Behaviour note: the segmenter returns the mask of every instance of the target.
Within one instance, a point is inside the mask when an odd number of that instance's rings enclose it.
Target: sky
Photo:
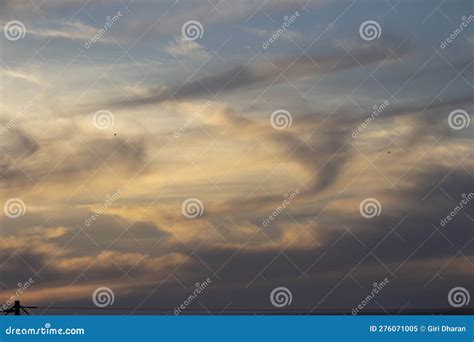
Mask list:
[[[0,0],[1,101],[0,110],[0,301],[5,308],[15,299],[39,307],[34,314],[110,314],[113,308],[126,308],[121,314],[143,314],[142,308],[166,308],[164,314],[226,314],[237,308],[249,308],[250,314],[266,308],[285,313],[297,309],[309,314],[332,308],[355,314],[373,309],[381,311],[473,307],[473,174],[472,148],[474,8],[470,0],[284,0],[266,1],[36,0],[26,1]],[[57,307],[86,308],[60,311]]]

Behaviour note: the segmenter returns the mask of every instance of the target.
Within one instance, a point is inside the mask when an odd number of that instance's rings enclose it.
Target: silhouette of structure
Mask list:
[[[0,311],[6,314],[4,315],[8,315],[10,313],[14,313],[15,316],[17,316],[21,315],[21,311],[23,311],[26,315],[30,315],[30,311],[29,313],[27,309],[35,309],[38,307],[32,306],[23,306],[21,305],[19,300],[17,300],[13,303],[15,304],[9,308],[5,310],[2,310]]]

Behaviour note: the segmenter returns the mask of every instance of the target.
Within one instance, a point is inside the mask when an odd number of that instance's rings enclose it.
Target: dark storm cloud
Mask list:
[[[47,179],[48,181],[57,180],[77,181],[92,172],[106,166],[114,168],[118,173],[132,174],[143,167],[147,161],[146,146],[143,140],[127,140],[120,138],[113,139],[97,138],[74,144],[67,143],[53,144],[42,147],[26,135],[17,135],[16,141],[9,141],[10,146],[3,151],[2,159],[0,184],[11,187],[33,185],[32,181],[37,182]],[[36,153],[41,147],[45,153],[41,154]],[[54,155],[53,162],[50,155]]]
[[[431,121],[436,122],[447,119],[447,117],[451,110],[470,106],[474,105],[474,95],[461,96],[457,96],[442,100],[443,101],[430,101],[431,103],[416,104],[412,103],[408,103],[394,106],[387,109],[381,116],[382,118],[400,116],[412,114],[419,112],[424,114],[424,116],[427,122]]]
[[[167,233],[152,223],[137,220],[131,221],[118,216],[109,215],[98,211],[104,204],[108,195],[105,199],[98,198],[94,204],[89,204],[87,209],[80,203],[71,203],[72,201],[57,206],[55,211],[45,211],[37,212],[33,209],[29,210],[27,215],[14,219],[9,218],[5,216],[0,218],[0,225],[6,236],[23,239],[31,236],[39,238],[48,236],[48,231],[61,227],[61,233],[48,237],[47,241],[60,246],[67,245],[68,256],[73,257],[85,256],[89,253],[99,253],[105,248],[110,246],[112,241],[117,240],[111,247],[112,251],[126,252],[130,248],[150,249],[158,241],[166,241]],[[122,206],[122,200],[119,196],[115,201],[110,203],[111,206]],[[170,251],[166,248],[162,253]],[[69,215],[63,215],[66,211]]]
[[[474,192],[472,176],[461,166],[453,170],[445,167],[433,165],[429,170],[408,173],[406,177],[410,180],[396,188],[385,190],[385,196],[390,201],[382,203],[382,214],[370,221],[360,215],[357,207],[352,212],[343,214],[332,208],[319,213],[327,203],[303,207],[293,204],[287,209],[291,214],[291,219],[283,213],[270,228],[261,228],[262,232],[276,238],[293,222],[309,222],[307,218],[312,218],[318,225],[303,226],[310,230],[316,230],[321,246],[309,249],[288,247],[286,251],[301,269],[305,269],[341,237],[345,231],[344,226],[349,227],[354,236],[346,232],[345,237],[331,253],[336,253],[331,260],[321,263],[319,271],[326,271],[351,268],[357,261],[356,256],[362,257],[375,248],[376,254],[393,270],[413,252],[433,232],[433,238],[425,249],[421,249],[409,260],[414,260],[449,257],[456,248],[460,249],[467,243],[472,242],[465,250],[466,255],[474,255],[471,229],[472,223],[467,215],[474,217],[474,205],[471,203],[460,212],[449,227],[442,229],[439,225],[440,219],[452,211],[462,198],[461,194]],[[246,279],[235,273],[237,269],[248,274],[260,269],[281,250],[277,246],[275,250],[245,250],[241,258],[252,260],[247,267],[228,266],[232,271],[232,277]],[[223,262],[235,253],[236,249],[214,246],[208,249],[202,247],[197,254],[214,269],[221,267]],[[259,213],[258,201],[251,201],[250,206],[254,206],[253,212]],[[263,199],[261,207],[266,208],[270,204]],[[247,212],[248,207],[236,205],[243,212]],[[395,227],[400,237],[390,231]],[[437,232],[433,225],[437,226],[443,234]],[[255,224],[261,226],[257,216]],[[238,211],[232,217],[238,219]],[[388,237],[383,243],[379,244],[387,235]],[[445,237],[451,241],[454,245],[447,241]],[[372,259],[373,264],[378,262]],[[445,194],[447,190],[450,197]]]
[[[27,215],[18,219],[11,219],[3,216],[0,220],[0,224],[7,238],[2,242],[0,250],[0,271],[5,275],[2,279],[5,283],[10,284],[20,279],[37,278],[37,284],[43,284],[43,279],[47,279],[47,283],[55,283],[59,281],[70,281],[87,268],[87,276],[92,279],[109,281],[123,277],[124,269],[119,266],[125,264],[126,271],[136,263],[133,269],[136,276],[146,275],[151,265],[146,263],[146,256],[159,258],[173,252],[166,245],[167,233],[152,223],[139,221],[129,221],[122,218],[104,214],[100,215],[96,214],[96,218],[89,226],[84,223],[95,213],[94,209],[87,210],[75,207],[65,207],[58,208],[58,212],[47,212],[39,213],[31,212]],[[145,258],[144,263],[139,263],[140,258]],[[95,263],[95,258],[102,258]],[[65,212],[70,215],[60,215]],[[156,246],[159,241],[161,246]],[[121,260],[122,255],[125,259]]]
[[[28,134],[22,129],[14,127],[4,130],[0,136],[1,160],[15,160],[21,157],[26,157],[35,153],[40,147],[38,143]]]
[[[275,136],[275,141],[285,148],[286,155],[289,155],[291,159],[300,164],[310,172],[312,180],[308,185],[312,192],[318,192],[324,190],[335,182],[340,172],[350,156],[350,145],[346,142],[347,136],[336,132],[336,130],[324,128],[314,134],[310,142],[306,142],[293,135],[283,135]]]
[[[356,292],[363,298],[373,282],[389,277],[394,287],[381,297],[396,306],[402,306],[408,288],[422,288],[443,265],[459,250],[468,258],[474,257],[470,220],[461,212],[440,234],[432,225],[455,206],[461,193],[472,192],[473,177],[460,167],[445,176],[450,170],[438,167],[408,175],[412,180],[409,185],[388,191],[388,196],[405,205],[401,208],[391,208],[388,203],[383,203],[382,215],[370,221],[356,214],[344,214],[334,211],[328,211],[316,218],[319,226],[304,226],[310,230],[316,230],[320,236],[320,247],[296,248],[288,246],[282,255],[281,248],[258,250],[203,245],[175,271],[173,278],[162,278],[174,269],[164,267],[161,275],[155,274],[160,280],[160,291],[153,291],[158,285],[145,279],[153,274],[151,266],[139,257],[130,274],[143,280],[139,284],[133,283],[134,293],[129,295],[117,288],[117,299],[124,307],[144,301],[145,308],[150,303],[159,302],[166,306],[177,306],[186,296],[187,290],[180,287],[211,277],[214,283],[200,300],[210,306],[223,307],[223,298],[234,301],[234,306],[268,307],[266,295],[278,284],[290,287],[295,297],[295,306],[311,308],[322,300],[322,308],[357,302]],[[44,249],[33,239],[28,246],[17,250],[1,249],[2,271],[9,275],[5,280],[10,285],[33,276],[38,287],[52,285],[67,285],[75,279],[75,285],[95,283],[109,284],[118,281],[123,285],[128,281],[123,274],[135,264],[127,264],[115,254],[103,255],[84,274],[85,278],[76,279],[84,267],[71,262],[69,267],[56,268],[54,263],[47,264],[58,248]],[[430,285],[424,290],[432,295],[415,300],[411,305],[418,307],[425,305],[445,307],[444,295],[453,285],[466,284],[467,278],[464,274],[452,273],[446,283]],[[112,237],[109,225],[115,225],[110,217],[105,217],[87,232],[96,240],[104,242]],[[81,237],[67,246],[58,258],[79,256],[78,251],[94,244],[81,232]],[[139,238],[157,239],[155,226],[145,223],[137,223],[131,231]],[[310,208],[310,212],[292,211],[292,215],[298,222],[316,213]],[[58,239],[50,239],[48,244],[61,246],[70,238],[73,230]],[[269,229],[283,231],[285,225],[293,222],[283,217]],[[414,273],[408,270],[419,262],[432,263],[421,272]],[[122,242],[133,242],[133,238],[125,235],[111,251],[120,251]],[[468,269],[470,263],[461,257],[453,262]],[[125,248],[122,253],[137,251],[143,254],[143,247]],[[362,289],[347,276],[348,272],[367,288]],[[451,199],[442,191],[432,188],[438,184],[448,191]],[[472,218],[474,214],[472,204],[464,209]],[[32,274],[43,268],[42,279]],[[273,233],[263,228],[257,236]],[[56,224],[75,225],[67,220]],[[350,228],[350,233],[344,231],[343,224]],[[117,234],[122,229],[115,226],[114,230]],[[71,304],[74,300],[58,300]],[[396,226],[396,233],[391,231]],[[332,290],[332,295],[325,297]]]
[[[317,74],[324,74],[367,65],[386,60],[390,60],[394,58],[389,47],[382,44],[360,47],[352,51],[350,55],[343,51],[327,56],[314,55],[310,58],[305,56],[280,58],[268,62],[263,61],[241,66],[234,67],[229,70],[210,76],[202,77],[194,81],[189,81],[177,86],[172,87],[152,96],[138,97],[124,101],[118,101],[109,104],[117,108],[131,107],[154,104],[173,99],[183,99],[204,96],[215,96],[220,93],[238,90],[258,85],[263,86],[267,83],[273,82],[277,83],[285,81],[282,72],[287,79],[296,79],[308,77]],[[408,46],[398,51],[402,55],[408,52]]]
[[[321,195],[326,190],[335,184],[347,164],[354,156],[363,151],[355,150],[353,146],[354,141],[351,136],[353,130],[366,120],[370,112],[357,111],[353,108],[343,108],[333,113],[321,112],[314,112],[296,116],[293,120],[293,131],[276,131],[269,128],[265,136],[287,160],[293,161],[301,165],[311,176],[311,180],[300,191],[299,199],[310,198]],[[447,123],[447,119],[449,112],[456,108],[464,108],[474,104],[474,97],[468,96],[449,99],[424,106],[410,103],[391,103],[376,119],[375,124],[387,122],[399,118],[410,118],[411,131],[403,134],[403,138],[398,139],[397,144],[402,147],[413,148],[433,143],[428,140],[434,138],[446,142],[457,137]],[[227,202],[219,209],[225,212],[234,212],[236,208],[254,211],[256,207],[266,210],[275,208],[281,201],[280,196],[270,195],[265,195],[243,200],[234,199]],[[265,134],[257,122],[237,117],[235,113],[227,111],[225,115],[226,124],[230,126],[245,127],[246,134]],[[241,130],[236,130],[235,134],[242,136]],[[304,132],[309,129],[311,133],[308,137]]]
[[[239,293],[234,296],[240,304],[253,302],[265,307],[265,302],[261,297],[266,285],[271,284],[283,284],[293,289],[299,307],[313,306],[341,280],[350,272],[369,289],[373,282],[389,277],[395,286],[393,290],[399,295],[387,294],[387,298],[396,306],[403,306],[402,299],[410,288],[422,288],[432,295],[413,302],[413,307],[428,306],[446,307],[445,297],[450,288],[457,284],[468,285],[468,273],[474,253],[474,245],[472,237],[472,222],[465,214],[474,215],[473,203],[463,209],[446,229],[439,227],[439,219],[459,203],[461,193],[473,192],[473,177],[460,166],[447,177],[448,168],[438,168],[410,175],[413,179],[412,185],[388,191],[389,195],[404,205],[401,210],[384,203],[381,216],[369,221],[359,215],[353,216],[330,211],[315,219],[319,224],[317,230],[322,242],[321,246],[313,248],[293,248],[289,245],[282,255],[280,247],[273,250],[238,250],[231,248],[202,248],[196,253],[212,270],[218,270],[220,281]],[[324,302],[327,308],[348,300],[355,301],[352,291],[360,291],[359,286],[349,278],[334,295]],[[442,272],[450,273],[449,279],[440,284],[424,287],[432,278],[460,250],[463,254],[453,263],[464,268],[464,273],[456,273],[447,269]],[[281,222],[264,231],[272,236],[274,229],[284,229],[285,225],[292,225],[293,219],[278,218]],[[449,189],[452,199],[439,189],[432,190],[441,180],[443,189]],[[416,265],[423,262],[430,266],[424,266],[424,272],[412,272]],[[300,222],[300,217],[292,210],[292,217]],[[350,228],[350,232],[345,231],[343,224]],[[440,233],[431,225],[438,226]],[[254,292],[244,287],[254,288]],[[247,298],[240,298],[245,293]]]

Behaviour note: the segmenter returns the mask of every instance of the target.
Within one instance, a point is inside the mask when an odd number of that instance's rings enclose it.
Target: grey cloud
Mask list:
[[[194,81],[190,81],[164,90],[154,96],[138,97],[123,101],[117,101],[109,104],[117,108],[131,107],[154,104],[173,99],[181,99],[204,96],[212,97],[220,93],[238,90],[257,85],[262,85],[272,82],[283,82],[284,78],[280,74],[285,69],[284,76],[290,79],[309,77],[312,75],[329,73],[371,64],[375,62],[393,58],[388,47],[380,44],[372,47],[367,46],[358,48],[348,55],[344,51],[334,55],[324,56],[311,56],[318,65],[317,67],[312,60],[307,57],[291,57],[276,59],[271,62],[262,61],[247,65],[234,67],[228,70],[215,75],[202,77]]]
[[[25,187],[33,181],[38,182],[47,179],[48,181],[57,180],[78,181],[91,172],[105,166],[104,162],[110,167],[114,168],[117,174],[132,174],[143,167],[147,161],[145,143],[141,140],[130,141],[120,138],[113,139],[99,138],[76,144],[62,142],[59,146],[55,145],[51,146],[55,155],[53,164],[50,155],[38,154],[32,155],[33,151],[37,151],[41,146],[25,135],[20,135],[14,145],[7,152],[17,154],[19,163],[15,163],[9,158],[4,158],[1,168],[3,172],[1,175],[0,184],[11,187]],[[19,155],[18,154],[23,151],[29,152]],[[18,167],[22,165],[22,171]]]
[[[278,282],[292,289],[295,307],[312,308],[322,300],[320,307],[349,307],[363,299],[373,283],[389,277],[391,284],[378,299],[386,307],[403,307],[410,296],[414,296],[407,307],[448,307],[444,297],[452,286],[468,286],[469,280],[468,275],[447,270],[442,273],[449,272],[449,281],[436,278],[428,283],[434,274],[461,248],[471,241],[463,251],[463,255],[471,259],[474,255],[472,241],[471,224],[468,218],[461,214],[442,232],[446,237],[435,231],[431,224],[437,222],[439,216],[454,206],[459,193],[471,191],[472,176],[460,167],[446,177],[450,169],[440,168],[418,172],[412,175],[414,185],[390,191],[390,195],[398,198],[400,202],[405,204],[401,211],[385,204],[381,216],[372,221],[359,217],[348,216],[342,217],[340,213],[330,212],[317,218],[322,225],[318,225],[318,233],[324,236],[319,247],[302,249],[288,246],[282,255],[279,249],[260,251],[202,245],[166,282],[161,283],[171,270],[156,275],[155,284],[145,281],[147,269],[140,263],[132,275],[142,281],[130,280],[134,290],[129,296],[117,289],[117,302],[126,307],[146,299],[143,306],[155,306],[159,303],[164,306],[174,307],[186,297],[187,290],[182,288],[180,283],[192,288],[193,284],[209,277],[213,278],[213,284],[199,300],[211,307],[223,307],[232,302],[231,307],[268,307],[268,294]],[[99,265],[95,265],[85,274],[89,280],[77,279],[77,285],[90,284],[92,280],[108,284],[124,275],[118,267],[103,268]],[[3,265],[2,271],[8,269],[8,284],[31,276],[31,271],[17,255]],[[44,271],[44,281],[38,279],[37,286],[66,285],[78,275],[74,272],[59,273],[51,268]],[[48,259],[47,255],[32,248],[18,251],[20,256],[36,269],[42,267]],[[440,181],[443,188],[447,189],[453,200],[449,199],[443,191],[436,190],[422,202],[421,199]],[[135,233],[148,235],[154,228],[145,223],[139,223]],[[432,265],[423,268],[424,272],[413,273],[410,269],[420,262],[426,262]],[[467,260],[459,256],[450,265],[464,265],[466,270],[471,266]],[[158,281],[161,285],[160,290],[147,297]],[[395,229],[401,238],[391,231],[407,213],[407,218]],[[340,225],[346,221],[353,235],[347,233]],[[346,275],[363,260],[351,274],[359,283]],[[75,249],[74,244],[64,251],[68,255]],[[60,301],[71,304],[76,303],[75,298]],[[419,296],[418,288],[423,288],[427,295]],[[11,255],[11,250],[2,255],[2,261]],[[99,231],[105,228],[102,221],[96,227]],[[471,206],[464,210],[474,216]],[[307,271],[307,278],[301,275],[300,270]],[[389,271],[394,272],[401,266],[394,278]],[[218,271],[218,277],[214,277],[211,270]],[[97,232],[91,231],[92,236],[98,238]],[[302,216],[293,215],[298,222]],[[137,252],[143,250],[137,245]],[[433,233],[433,237],[423,243]],[[317,228],[304,226],[312,230]],[[334,288],[332,294],[325,297]],[[367,255],[373,250],[374,255]],[[281,229],[277,226],[271,229]]]

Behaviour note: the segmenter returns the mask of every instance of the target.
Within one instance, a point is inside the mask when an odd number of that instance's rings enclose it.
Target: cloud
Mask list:
[[[245,89],[254,86],[265,86],[265,84],[283,82],[282,71],[287,78],[291,80],[311,77],[316,74],[324,74],[367,65],[394,58],[389,48],[378,45],[374,47],[362,47],[353,51],[350,55],[343,53],[327,56],[314,56],[310,59],[306,57],[290,57],[274,59],[271,63],[265,62],[257,62],[243,66],[238,66],[211,76],[202,77],[196,81],[189,81],[177,86],[166,88],[159,93],[151,96],[137,97],[124,101],[117,101],[109,104],[117,108],[122,108],[134,107],[159,103],[173,99],[178,100],[205,96],[211,97],[221,93]],[[403,50],[398,52],[402,54]],[[313,61],[317,63],[317,67]]]
[[[284,32],[280,37],[284,39],[286,39],[290,41],[303,42],[305,39],[305,35],[300,32],[286,28]],[[252,28],[246,28],[245,30],[247,31],[255,34],[262,38],[267,39],[271,37],[275,32],[275,30],[268,29]]]
[[[183,57],[195,59],[203,61],[209,58],[210,56],[203,46],[193,41],[187,40],[180,36],[181,37],[176,37],[174,41],[169,44],[164,50],[175,56],[183,56]]]
[[[269,307],[268,294],[277,286],[289,287],[299,308],[357,306],[375,282],[389,276],[391,284],[372,307],[447,307],[446,294],[453,286],[468,286],[474,252],[472,241],[473,204],[464,207],[446,227],[439,227],[439,220],[452,211],[464,194],[472,192],[471,127],[458,132],[450,128],[446,119],[452,110],[462,108],[470,113],[474,104],[468,76],[473,64],[446,49],[435,55],[430,43],[443,28],[403,31],[424,19],[429,10],[411,12],[406,23],[381,22],[381,39],[366,43],[359,39],[360,10],[355,4],[327,31],[322,32],[325,18],[337,18],[343,6],[317,0],[305,4],[308,14],[297,1],[260,2],[134,2],[120,35],[136,44],[121,50],[103,49],[84,57],[75,49],[64,49],[64,43],[90,39],[98,30],[79,21],[60,22],[83,2],[52,1],[39,6],[49,23],[28,22],[30,8],[24,3],[8,2],[13,17],[23,20],[32,37],[54,38],[54,47],[48,44],[29,61],[31,54],[21,52],[24,41],[5,44],[5,76],[20,80],[7,87],[2,112],[10,113],[29,96],[23,84],[44,84],[44,77],[32,71],[47,67],[48,93],[0,136],[0,207],[10,198],[19,197],[26,203],[26,214],[16,219],[0,216],[0,275],[9,289],[0,291],[0,299],[9,298],[17,284],[33,276],[35,283],[22,297],[28,304],[89,306],[93,290],[103,285],[114,289],[117,306],[166,306],[174,308],[187,298],[195,283],[211,277],[214,283],[193,305],[220,307]],[[297,27],[305,38],[300,41],[307,53],[269,48],[264,55],[243,46],[260,44],[247,27],[259,26],[263,34],[296,9],[303,13]],[[191,43],[178,37],[183,22],[199,19],[204,29],[203,39]],[[91,114],[101,108],[114,110],[114,129],[97,130],[91,123]],[[183,216],[181,205],[188,197],[200,198],[205,208],[202,216],[192,221]],[[369,220],[359,215],[359,203],[367,197],[378,198],[382,207],[380,215]],[[288,109],[292,116],[292,126],[280,131],[270,126],[270,115],[278,108]],[[371,114],[373,105],[390,99],[390,105],[355,139],[350,134]],[[296,188],[300,192],[267,227],[262,224]],[[103,1],[94,13],[109,13],[114,4]],[[188,61],[194,66],[207,61],[197,75],[195,68],[182,68]],[[120,188],[120,195],[111,204],[106,201]],[[94,110],[86,109],[82,102],[94,102]],[[219,58],[209,58],[219,45]],[[328,4],[322,11],[314,11],[322,3]],[[26,69],[17,67],[28,61]]]
[[[41,76],[30,71],[26,72],[21,69],[1,69],[1,71],[5,76],[23,80],[25,80],[36,85],[40,85],[41,87],[45,83],[42,77]]]
[[[117,177],[109,179],[117,181],[120,177],[143,169],[146,162],[146,148],[144,142],[139,140],[129,141],[119,137],[115,139],[97,138],[81,142],[73,146],[67,141],[49,144],[42,146],[27,134],[18,129],[10,129],[2,140],[5,144],[0,166],[1,176],[0,185],[16,188],[24,188],[44,181],[52,183],[68,181],[71,185],[80,181],[84,175],[94,173],[101,168],[113,168]],[[52,162],[51,158],[52,155],[56,156]]]

